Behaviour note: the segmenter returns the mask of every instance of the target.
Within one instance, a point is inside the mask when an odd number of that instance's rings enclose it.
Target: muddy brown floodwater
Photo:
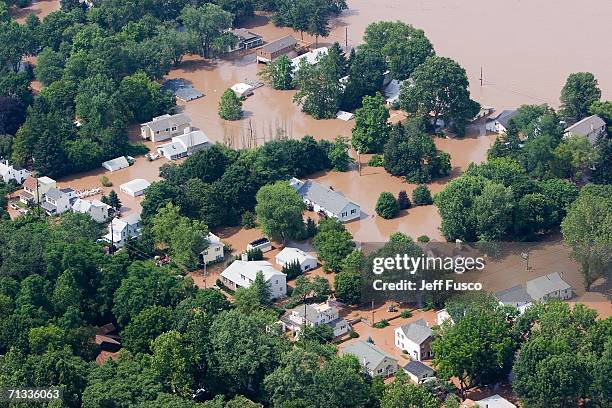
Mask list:
[[[60,9],[60,4],[58,0],[33,0],[31,4],[27,7],[21,9],[14,6],[11,9],[11,14],[16,21],[20,23],[24,23],[27,17],[30,13],[35,14],[38,18],[42,20],[45,16],[56,10]]]

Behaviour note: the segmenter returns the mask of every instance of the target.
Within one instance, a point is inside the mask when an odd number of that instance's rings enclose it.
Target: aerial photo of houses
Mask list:
[[[0,407],[113,408],[612,408],[612,3],[608,0],[147,0],[0,0]]]

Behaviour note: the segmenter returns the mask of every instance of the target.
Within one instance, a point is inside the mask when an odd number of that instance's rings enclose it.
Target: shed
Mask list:
[[[127,159],[123,156],[110,160],[106,161],[102,163],[102,167],[112,172],[118,170],[129,167],[129,163]]]
[[[247,97],[253,95],[253,87],[247,83],[243,83],[241,82],[242,83],[237,83],[231,86],[231,90],[235,93],[237,97]]]
[[[429,366],[419,361],[409,361],[403,368],[408,375],[415,383],[419,384],[423,382],[427,379],[435,377],[435,371]]]
[[[269,43],[257,50],[257,61],[259,62],[268,63],[283,55],[285,55],[296,49],[297,41],[293,36],[289,35]]]
[[[120,185],[120,191],[124,193],[133,197],[136,197],[144,194],[145,190],[150,186],[150,182],[144,179],[135,179]]]

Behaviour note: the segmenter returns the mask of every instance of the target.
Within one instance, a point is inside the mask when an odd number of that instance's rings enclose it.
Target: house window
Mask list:
[[[219,252],[221,248],[220,247],[216,247],[215,250],[217,252]]]
[[[356,209],[352,209],[351,211],[351,215],[352,214],[356,213],[357,210]]]
[[[171,129],[168,128],[167,127],[165,131],[167,132]]]
[[[154,132],[157,134],[158,134],[161,132],[159,131]]]
[[[176,131],[177,129],[176,125],[175,127],[174,125],[172,128],[172,131]]]
[[[343,217],[347,216],[347,212],[344,212],[340,215]]]

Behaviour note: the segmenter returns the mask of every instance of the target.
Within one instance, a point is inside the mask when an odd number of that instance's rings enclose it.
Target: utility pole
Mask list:
[[[114,240],[113,223],[115,215],[113,215],[113,219],[112,217],[110,224],[111,240],[111,245],[109,249],[109,252],[111,255],[114,254]]]
[[[361,175],[361,165],[360,154],[359,150],[357,150],[358,158],[358,173],[360,177]]]
[[[349,26],[345,27],[345,48],[347,52],[348,50],[348,27]]]
[[[481,88],[483,85],[483,69],[481,65],[480,70],[480,79],[479,77],[480,83]]]

